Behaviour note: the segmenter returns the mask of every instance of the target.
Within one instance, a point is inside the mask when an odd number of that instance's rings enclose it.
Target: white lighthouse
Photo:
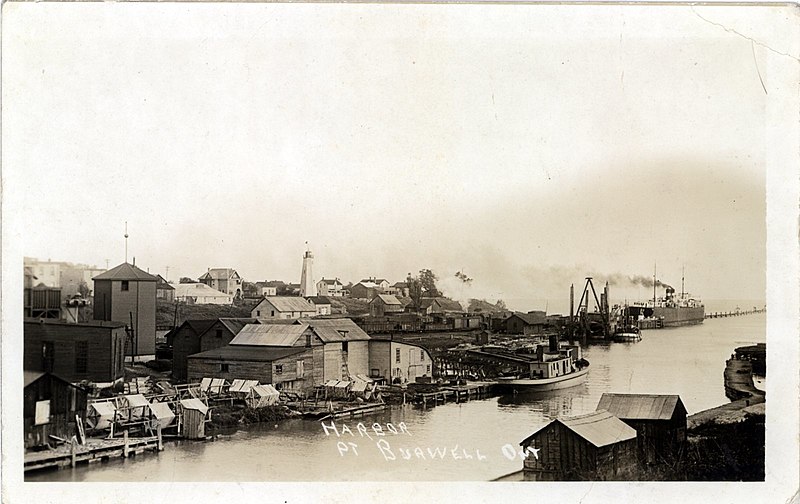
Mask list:
[[[303,297],[316,296],[316,284],[313,275],[313,254],[309,249],[304,253],[300,287],[300,295]]]

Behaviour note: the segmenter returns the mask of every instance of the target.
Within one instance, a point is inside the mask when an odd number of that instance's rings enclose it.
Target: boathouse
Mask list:
[[[374,379],[385,378],[390,383],[402,383],[415,382],[418,377],[431,378],[433,361],[428,350],[421,346],[409,343],[403,343],[392,340],[391,336],[373,336],[369,343],[369,377]]]
[[[68,440],[77,433],[77,424],[76,420],[85,421],[87,406],[87,392],[82,388],[73,384],[62,378],[50,373],[25,370],[24,375],[24,395],[23,412],[25,449],[43,447],[57,439]]]
[[[546,424],[520,443],[526,456],[523,463],[524,480],[534,481],[623,480],[632,478],[637,462],[636,431],[607,411],[599,410],[589,414],[556,419]]]
[[[601,396],[597,409],[606,410],[636,430],[638,442],[639,460],[650,464],[675,461],[681,454],[686,442],[687,412],[679,396],[675,395],[621,394],[606,393]]]
[[[123,378],[123,358],[126,341],[125,324],[116,322],[94,321],[79,323],[69,323],[65,321],[46,319],[26,319],[24,323],[24,347],[23,368],[30,371],[51,372],[70,382],[77,382],[85,380],[101,384],[110,384]]]
[[[188,356],[200,352],[200,335],[204,333],[208,328],[216,322],[215,320],[186,320],[179,327],[168,334],[168,344],[171,343],[173,353],[172,374],[172,378],[179,382],[183,382],[187,380],[187,362]]]
[[[222,378],[229,381],[238,380],[256,380],[261,383],[273,384],[280,388],[295,389],[307,388],[306,383],[313,383],[312,375],[314,368],[311,348],[256,346],[258,345],[230,345],[188,356],[188,376],[190,381],[198,382],[205,377]]]

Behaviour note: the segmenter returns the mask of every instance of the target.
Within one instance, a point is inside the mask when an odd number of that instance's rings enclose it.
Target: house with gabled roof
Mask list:
[[[235,269],[229,268],[208,268],[207,272],[198,278],[199,282],[207,285],[213,289],[220,291],[235,297],[242,297],[243,281],[241,276],[237,273]]]
[[[156,276],[157,281],[156,286],[156,295],[157,299],[165,301],[170,303],[174,301],[175,292],[175,288],[169,283],[158,273]]]
[[[393,295],[383,294],[377,294],[369,303],[370,316],[376,317],[380,317],[393,314],[403,313],[404,309],[404,305],[398,298]]]
[[[687,422],[687,411],[678,395],[634,394],[603,393],[597,408],[609,412],[636,430],[638,438],[639,461],[650,464],[676,461],[685,449]]]
[[[251,311],[251,317],[259,319],[298,319],[298,318],[315,316],[317,312],[316,308],[304,298],[291,296],[271,296],[263,298]]]
[[[319,296],[315,296],[307,297],[306,300],[312,305],[313,305],[316,311],[316,315],[330,315],[332,312],[332,304],[329,298],[320,294]]]
[[[190,304],[212,304],[229,305],[233,303],[233,296],[227,293],[214,289],[206,284],[202,283],[181,283],[174,286],[175,290],[174,299],[180,302]]]
[[[517,479],[529,481],[625,480],[633,477],[637,464],[637,434],[635,430],[605,410],[598,410],[588,414],[558,418],[547,423],[523,440],[520,444],[524,457],[522,474],[517,474]],[[514,475],[509,475],[508,480],[512,480]]]
[[[323,278],[317,282],[317,291],[319,296],[344,297],[344,285],[339,278],[330,279]]]
[[[380,287],[372,281],[362,281],[357,283],[350,288],[350,297],[356,299],[361,299],[369,301],[381,292]]]
[[[409,287],[407,282],[396,282],[389,287],[387,291],[388,294],[394,295],[398,297],[409,297]]]
[[[431,315],[443,315],[455,313],[463,313],[464,310],[459,302],[443,297],[437,297],[433,298],[422,298],[420,301],[420,306],[421,312]]]

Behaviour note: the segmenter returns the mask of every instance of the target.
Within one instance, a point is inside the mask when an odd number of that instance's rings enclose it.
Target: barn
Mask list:
[[[606,411],[600,410],[588,414],[557,419],[549,422],[520,443],[526,456],[523,463],[523,479],[531,481],[624,480],[631,478],[637,464],[637,454],[636,431],[626,424]]]
[[[682,453],[686,443],[687,411],[678,395],[624,394],[605,393],[601,397],[597,410],[606,410],[636,430],[638,440],[639,460],[648,464],[670,462],[677,460]]]

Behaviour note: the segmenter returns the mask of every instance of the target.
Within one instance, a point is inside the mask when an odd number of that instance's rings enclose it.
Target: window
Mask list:
[[[128,280],[124,280],[122,281],[121,282],[121,291],[128,291],[129,289],[129,282]]]
[[[426,374],[430,375],[431,371],[431,366],[430,364],[426,366]]]
[[[311,334],[306,334],[306,342],[305,346],[307,347],[311,347],[312,338]]]
[[[222,329],[217,329],[215,334],[216,338],[222,338]]]
[[[275,374],[281,374],[283,371],[283,366],[281,365],[277,365],[276,363],[275,368]]]
[[[374,368],[370,370],[370,376],[372,377],[376,377],[380,376],[380,370],[376,368]]]
[[[44,400],[42,401],[37,401],[35,407],[35,425],[49,424],[50,420],[50,400]]]
[[[348,352],[348,343],[347,341],[343,341],[342,344],[342,351],[344,352]]]
[[[78,374],[83,374],[87,373],[88,349],[88,341],[75,341],[75,372]]]
[[[425,357],[425,353],[424,350],[421,349],[420,352],[420,362],[424,361]]]
[[[259,317],[260,317],[260,310],[257,310],[256,312],[256,316]]]
[[[42,367],[44,372],[53,372],[54,364],[54,342],[50,341],[43,341],[42,346]]]
[[[275,315],[275,310],[272,310],[271,312],[271,316],[274,317]]]
[[[225,372],[225,373],[229,372],[229,364],[227,363],[222,363],[224,364],[220,364],[220,372]]]
[[[399,363],[401,362],[401,350],[402,349],[398,348],[396,350],[396,362]]]
[[[304,375],[304,361],[302,360],[298,360],[296,364],[297,364],[297,378],[302,378]]]

